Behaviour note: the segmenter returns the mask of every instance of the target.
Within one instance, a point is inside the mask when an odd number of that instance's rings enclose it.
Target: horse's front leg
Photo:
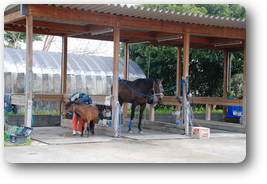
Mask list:
[[[132,129],[131,131],[132,126],[132,122],[135,114],[134,115],[135,111],[136,105],[135,103],[132,103],[131,116],[131,120],[130,120],[128,133],[132,133]]]
[[[138,126],[140,135],[141,134],[143,134],[143,132],[141,128],[141,122],[143,114],[143,112],[146,106],[146,104],[142,105],[140,105],[140,111],[139,122]]]

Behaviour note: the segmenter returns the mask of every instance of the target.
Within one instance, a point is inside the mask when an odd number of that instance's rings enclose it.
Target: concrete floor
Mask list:
[[[141,141],[124,138],[120,140],[108,142],[82,144],[48,145],[34,142],[32,146],[10,147],[4,147],[4,156],[7,161],[11,163],[240,163],[246,158],[246,139],[190,139],[168,140],[145,140]]]
[[[71,129],[67,128],[57,127],[36,127],[33,132],[32,139],[40,142],[52,145],[72,144],[81,144],[88,143],[103,142],[110,141],[115,138],[99,135],[90,135],[89,139],[85,134],[84,137],[80,137],[79,133],[74,136],[73,137]]]
[[[35,127],[32,138],[34,140],[30,146],[8,147],[4,147],[4,156],[7,161],[13,163],[240,163],[246,158],[246,134],[215,130],[211,130],[211,139],[197,139],[182,135],[167,133],[146,129],[144,134],[135,133],[131,134],[127,133],[127,126],[122,128],[122,138],[116,138],[100,135],[92,135],[88,138],[84,137],[82,138],[78,135],[72,137],[72,132],[69,128],[55,127]]]

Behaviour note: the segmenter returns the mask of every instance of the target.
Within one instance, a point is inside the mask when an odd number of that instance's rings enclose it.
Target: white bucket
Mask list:
[[[105,104],[106,106],[110,106],[110,101],[112,100],[110,100],[112,96],[106,96],[105,99]]]

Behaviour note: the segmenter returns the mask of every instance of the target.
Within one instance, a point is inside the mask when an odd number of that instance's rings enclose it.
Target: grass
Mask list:
[[[155,109],[155,114],[172,114],[172,111],[176,111],[176,109],[174,108],[157,108],[159,109]],[[206,112],[205,108],[203,107],[199,108],[195,108],[193,111],[194,114],[205,114]],[[220,109],[216,110],[218,109],[213,109],[212,111],[211,109],[211,114],[222,114],[223,112],[224,111]],[[145,109],[144,113],[147,114],[149,114],[149,110]],[[131,111],[129,108],[127,111],[128,115],[129,113],[130,115]],[[136,111],[135,114],[138,114],[139,112],[140,111]],[[182,110],[180,110],[180,113],[182,113]]]
[[[36,112],[34,110],[33,115],[48,115],[52,114],[55,115],[59,115],[60,113],[60,111],[51,110],[49,111],[40,110]],[[24,111],[20,110],[19,109],[16,115],[23,115],[26,113]],[[7,115],[15,115],[13,114],[15,113],[11,112]]]
[[[8,147],[19,146],[25,146],[30,145],[32,141],[30,139],[26,138],[25,143],[22,144],[16,143],[11,144],[11,145],[4,142],[4,147]],[[4,134],[4,141],[10,141],[8,138],[8,136],[5,132]]]

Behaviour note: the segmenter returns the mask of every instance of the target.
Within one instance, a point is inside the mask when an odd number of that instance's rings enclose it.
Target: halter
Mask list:
[[[69,113],[71,116],[75,111],[75,106],[73,106],[73,112],[72,113],[64,109],[64,111]]]
[[[159,89],[159,93],[155,94],[155,88],[154,90],[155,86],[154,88],[155,84],[155,79],[153,83],[153,89],[152,87],[153,91],[153,95],[151,96],[160,96],[158,95],[164,96],[164,94],[160,92],[160,87]],[[158,86],[163,88],[163,86],[161,85]]]
[[[85,107],[93,105],[94,104],[89,104],[87,105],[82,107],[82,108],[75,110],[75,106],[73,104],[73,112],[72,113],[64,109],[65,112],[67,112],[72,115],[75,111],[85,108]],[[110,97],[110,99],[111,99],[111,98]]]

